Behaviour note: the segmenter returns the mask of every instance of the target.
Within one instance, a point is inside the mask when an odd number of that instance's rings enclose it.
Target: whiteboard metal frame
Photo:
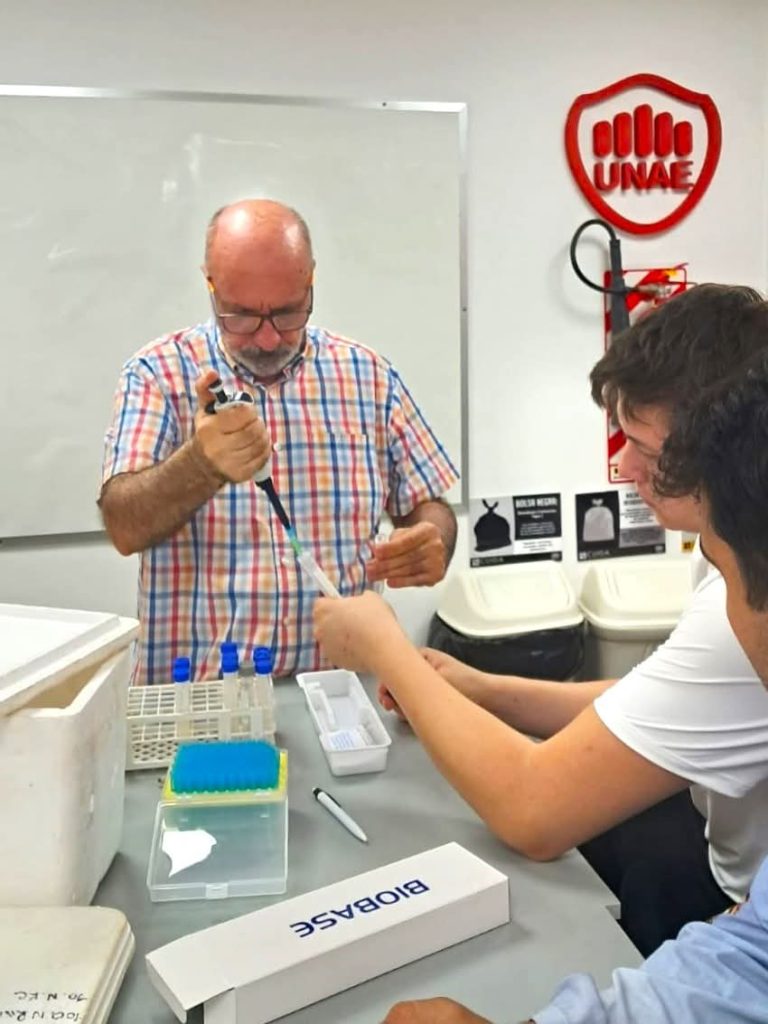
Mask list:
[[[282,106],[306,106],[310,107],[372,109],[457,114],[459,158],[459,233],[460,350],[461,461],[460,499],[456,507],[459,512],[467,513],[469,496],[469,426],[468,371],[468,294],[467,271],[467,104],[462,102],[429,102],[390,100],[361,100],[262,94],[222,93],[203,91],[116,89],[109,88],[0,84],[0,96],[52,98],[153,100],[195,102],[220,102]],[[2,538],[3,543],[13,540],[26,540],[26,537]],[[60,537],[69,535],[44,535]]]

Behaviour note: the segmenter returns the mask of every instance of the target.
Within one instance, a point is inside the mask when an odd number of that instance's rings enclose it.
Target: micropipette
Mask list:
[[[299,564],[307,576],[314,581],[324,595],[328,597],[341,597],[339,591],[321,568],[312,554],[301,545],[285,509],[275,489],[271,476],[271,454],[265,463],[254,475],[254,481],[266,494],[280,522],[286,531],[290,543]],[[206,412],[215,414],[218,409],[226,405],[254,405],[254,399],[249,393],[242,391],[230,396],[224,388],[221,380],[218,378],[209,385],[209,390],[215,395],[215,400],[206,406]]]

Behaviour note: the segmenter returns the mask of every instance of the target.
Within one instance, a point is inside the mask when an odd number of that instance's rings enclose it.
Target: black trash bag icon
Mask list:
[[[510,526],[508,520],[494,511],[498,505],[498,501],[491,505],[483,499],[482,503],[487,510],[477,521],[474,527],[476,539],[475,551],[486,551],[500,548],[511,545]]]

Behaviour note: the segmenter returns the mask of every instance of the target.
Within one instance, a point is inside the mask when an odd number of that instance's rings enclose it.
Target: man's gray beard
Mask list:
[[[258,378],[266,378],[276,376],[293,360],[300,350],[302,341],[293,346],[283,346],[271,352],[267,353],[255,348],[242,350],[237,353],[236,360]]]

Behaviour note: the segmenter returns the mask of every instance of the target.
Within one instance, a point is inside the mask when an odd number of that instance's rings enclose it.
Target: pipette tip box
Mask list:
[[[150,899],[154,902],[284,894],[287,883],[287,848],[288,826],[287,777],[288,754],[279,749],[279,772],[276,786],[255,790],[177,794],[167,783],[157,807],[147,877]]]

